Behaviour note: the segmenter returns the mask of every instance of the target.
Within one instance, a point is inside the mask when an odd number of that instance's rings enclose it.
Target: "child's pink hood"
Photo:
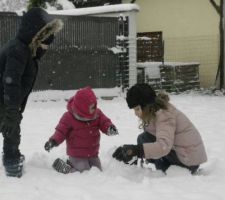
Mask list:
[[[67,105],[67,110],[73,113],[74,113],[83,118],[90,119],[94,118],[94,117],[96,114],[96,112],[95,112],[91,114],[90,115],[89,108],[91,104],[95,104],[97,109],[97,99],[93,91],[90,87],[86,87],[77,91],[77,92],[69,101]]]

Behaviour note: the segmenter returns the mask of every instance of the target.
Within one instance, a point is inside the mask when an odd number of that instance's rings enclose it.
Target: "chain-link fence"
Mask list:
[[[102,17],[80,16],[56,16],[62,18],[65,27],[58,33],[54,42],[40,63],[40,69],[34,89],[37,90],[56,89],[61,90],[76,89],[88,85],[94,88],[110,88],[118,86],[128,87],[127,83],[129,78],[129,64],[127,61],[128,57],[127,42],[126,40],[120,40],[121,36],[128,35],[128,18],[114,17]],[[0,47],[9,40],[15,36],[20,22],[20,17],[12,13],[0,13],[0,25],[1,29],[0,34]],[[117,51],[114,49],[123,49],[123,51]]]

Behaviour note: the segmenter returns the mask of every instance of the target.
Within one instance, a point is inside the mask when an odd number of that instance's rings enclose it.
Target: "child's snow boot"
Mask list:
[[[57,172],[65,174],[71,173],[70,172],[72,168],[71,164],[68,162],[66,162],[59,158],[57,158],[54,162],[52,166]]]

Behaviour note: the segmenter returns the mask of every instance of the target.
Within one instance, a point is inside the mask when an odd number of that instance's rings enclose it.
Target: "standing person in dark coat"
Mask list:
[[[16,37],[7,43],[0,50],[0,127],[0,131],[3,136],[3,155],[2,160],[7,176],[20,177],[22,176],[23,168],[24,155],[21,154],[19,149],[20,139],[20,125],[22,118],[22,114],[25,109],[28,97],[33,87],[38,71],[38,62],[46,51],[49,45],[53,42],[54,36],[62,27],[62,21],[58,19],[55,19],[44,10],[40,8],[33,8],[24,14]]]

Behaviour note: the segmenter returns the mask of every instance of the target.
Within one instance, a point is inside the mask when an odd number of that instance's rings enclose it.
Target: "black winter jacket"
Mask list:
[[[0,75],[1,79],[0,86],[0,100],[1,105],[18,109],[23,112],[28,96],[32,89],[37,75],[38,67],[37,60],[33,59],[30,48],[18,39],[14,39],[5,45],[0,51]]]
[[[38,69],[38,57],[37,53],[41,46],[41,43],[57,32],[62,28],[62,24],[61,20],[53,19],[47,12],[40,8],[33,8],[26,13],[22,18],[20,27],[18,32],[16,38],[10,41],[4,46],[0,50],[0,105],[1,107],[17,109],[22,113],[24,110],[26,105],[27,99],[32,89],[37,75]]]

